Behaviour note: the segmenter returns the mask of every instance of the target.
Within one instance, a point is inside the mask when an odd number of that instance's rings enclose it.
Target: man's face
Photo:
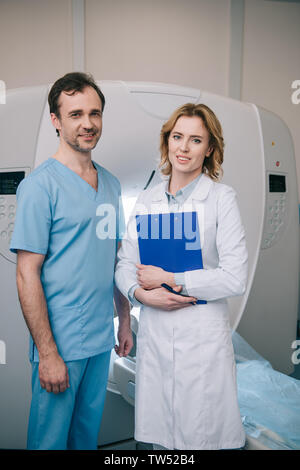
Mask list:
[[[102,133],[102,104],[100,98],[95,90],[91,87],[86,87],[81,92],[77,92],[73,94],[69,94],[63,91],[59,97],[60,113],[59,119],[55,114],[51,114],[51,118],[54,125],[59,131],[61,139],[74,150],[84,153],[89,152],[94,149]]]

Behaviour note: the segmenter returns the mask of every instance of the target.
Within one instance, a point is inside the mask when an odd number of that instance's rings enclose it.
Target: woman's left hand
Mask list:
[[[137,264],[137,279],[140,286],[145,289],[152,289],[160,287],[162,283],[166,283],[172,287],[176,286],[174,279],[174,274],[166,271],[161,268],[151,265],[147,265]]]

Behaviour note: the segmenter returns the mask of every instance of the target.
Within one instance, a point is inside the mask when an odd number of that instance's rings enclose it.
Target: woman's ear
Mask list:
[[[208,158],[209,157],[210,157],[214,149],[212,146],[210,146],[207,151],[205,156]]]

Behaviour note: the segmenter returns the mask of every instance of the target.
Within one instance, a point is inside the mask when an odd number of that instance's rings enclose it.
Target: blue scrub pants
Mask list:
[[[48,392],[40,386],[38,370],[39,363],[32,363],[32,398],[28,429],[27,448],[37,450],[64,450],[69,449],[92,450],[97,449],[98,434],[104,405],[108,375],[111,350],[102,354],[86,359],[66,362],[68,368],[70,387],[65,392],[57,394]]]

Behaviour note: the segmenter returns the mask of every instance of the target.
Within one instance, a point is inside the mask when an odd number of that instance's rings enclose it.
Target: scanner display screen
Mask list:
[[[286,192],[286,179],[285,175],[271,174],[269,176],[269,192],[283,193]]]
[[[24,171],[20,171],[18,172],[0,172],[0,195],[12,195],[16,194],[17,188],[20,183],[24,178],[25,177],[25,173]]]

